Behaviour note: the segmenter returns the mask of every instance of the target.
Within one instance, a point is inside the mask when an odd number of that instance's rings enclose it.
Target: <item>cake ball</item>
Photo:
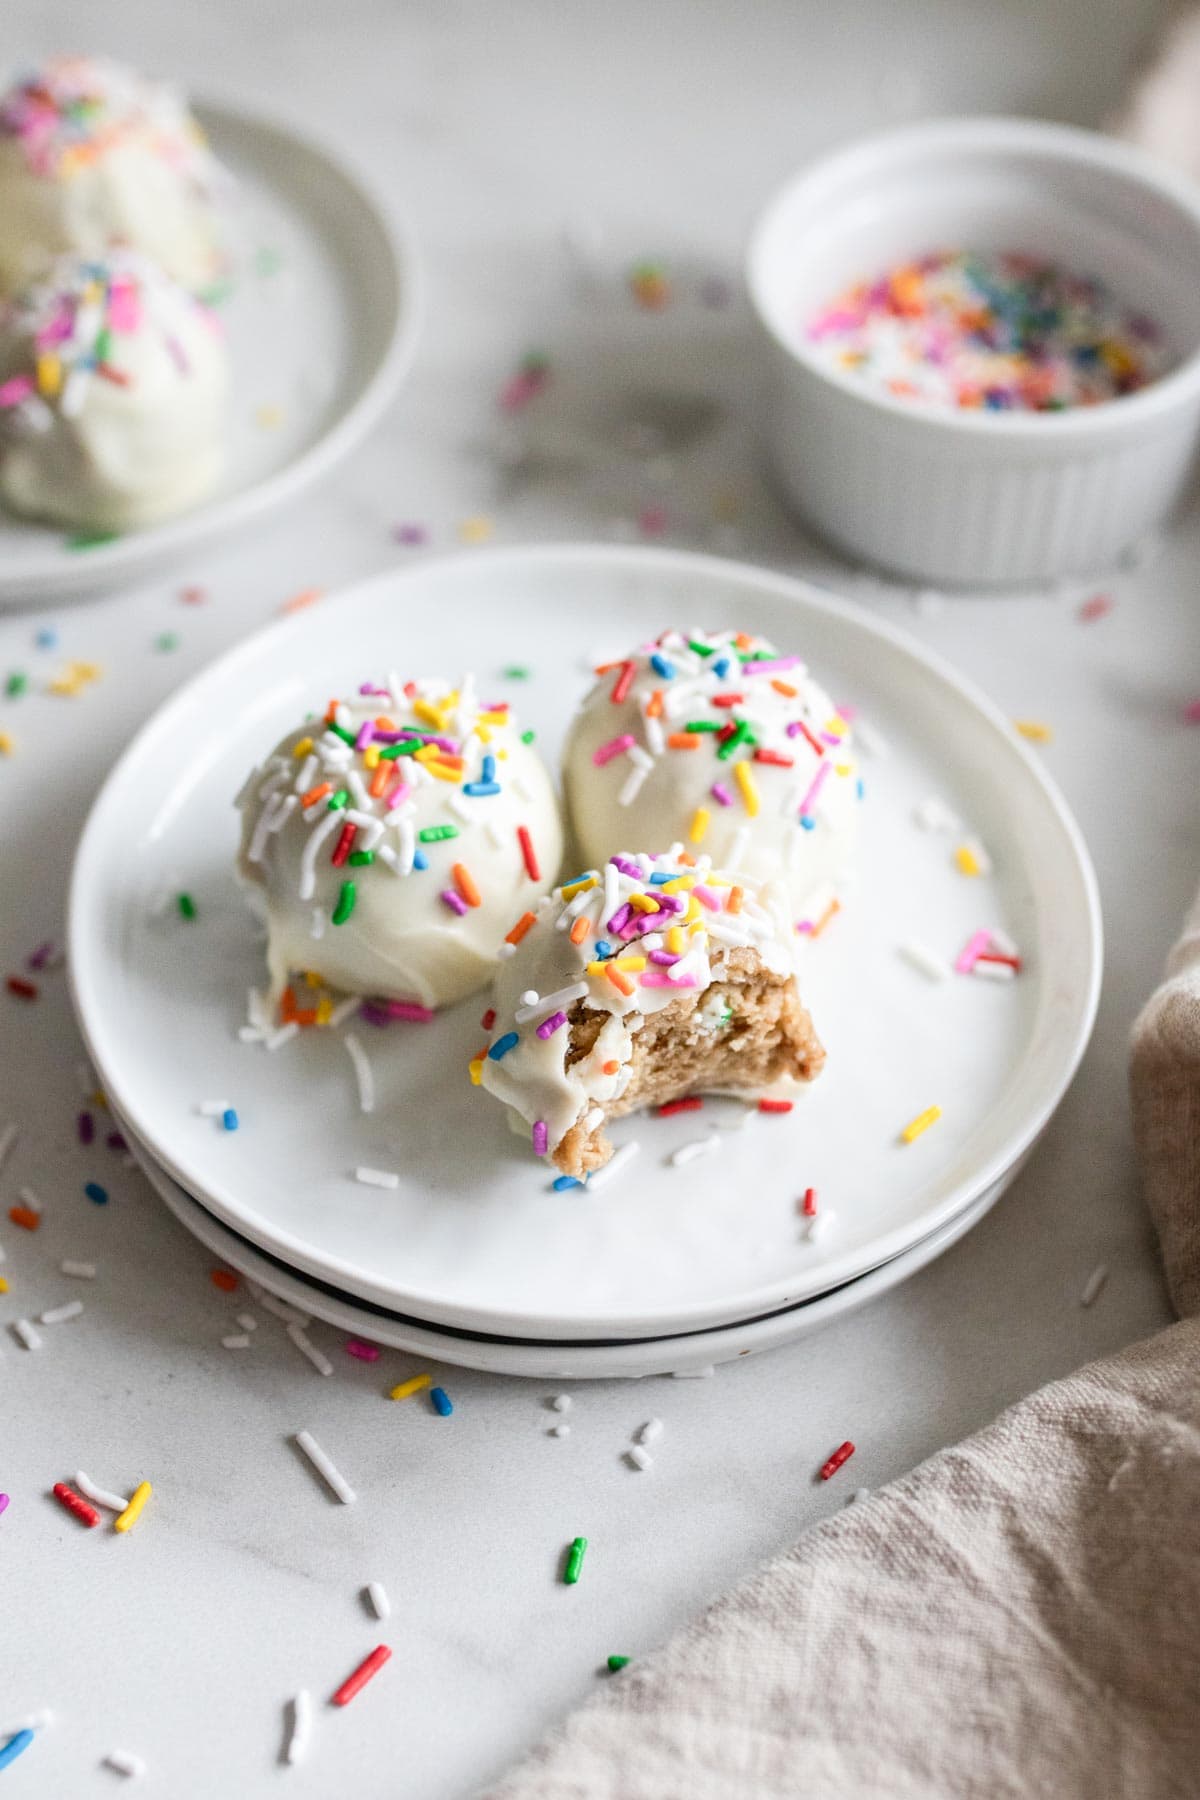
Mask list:
[[[398,1004],[400,1016],[416,1017],[462,998],[491,979],[512,918],[540,901],[558,872],[563,843],[557,802],[545,766],[506,702],[481,702],[469,676],[453,687],[441,679],[402,680],[391,675],[386,686],[367,685],[291,731],[251,776],[238,799],[242,820],[239,872],[266,916],[271,999],[278,1001],[292,972],[313,972],[329,987]]]
[[[227,348],[221,327],[213,312],[136,252],[115,251],[98,260],[65,259],[54,265],[46,280],[0,307],[0,497],[20,513],[86,530],[120,532],[161,520],[200,501],[212,490],[223,468],[230,378]]]
[[[848,723],[796,654],[780,654],[765,640],[738,632],[688,633],[672,630],[598,670],[599,680],[577,712],[563,760],[566,798],[578,853],[597,866],[631,840],[658,850],[677,842],[756,879],[782,876],[797,914],[816,891],[842,877],[855,845],[859,794]]]
[[[117,242],[154,258],[177,281],[193,290],[209,286],[223,269],[218,200],[225,179],[181,97],[171,87],[149,81],[107,59],[59,58],[18,81],[0,99],[0,287],[13,291],[40,273],[48,261],[65,252],[97,258]]]
[[[494,1021],[487,1049],[471,1066],[472,1079],[508,1106],[535,1149],[565,1175],[581,1180],[613,1154],[603,1128],[611,1118],[703,1091],[748,1093],[810,1081],[820,1071],[825,1055],[797,988],[793,925],[783,884],[715,868],[706,855],[693,860],[677,846],[665,855],[619,854],[554,891],[509,933],[517,948],[497,977],[493,999]]]

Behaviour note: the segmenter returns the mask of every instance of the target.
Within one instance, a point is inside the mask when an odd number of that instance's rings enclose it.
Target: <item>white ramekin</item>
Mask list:
[[[770,457],[787,495],[815,529],[854,555],[923,582],[954,584],[1036,582],[1100,569],[1164,518],[1187,480],[1200,428],[1200,190],[1136,149],[1086,131],[1020,119],[934,121],[873,138],[812,165],[778,193],[756,225],[747,256],[747,286],[770,358],[762,408]],[[847,285],[924,251],[955,248],[1025,251],[1100,278],[1159,324],[1174,356],[1172,373],[1138,393],[1098,407],[1046,414],[933,410],[873,390],[865,381],[823,366],[804,338],[807,317]]]

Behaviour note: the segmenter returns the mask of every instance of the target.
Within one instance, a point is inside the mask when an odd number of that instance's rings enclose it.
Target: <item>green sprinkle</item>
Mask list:
[[[521,742],[527,745],[532,744],[535,740],[536,734],[533,729],[528,729],[520,734]]]
[[[720,745],[717,752],[719,760],[728,760],[741,747],[752,740],[751,730],[746,721],[740,720],[731,734]]]
[[[162,652],[170,652],[175,650],[179,647],[180,641],[178,635],[172,632],[166,632],[158,636],[154,641],[155,649]]]
[[[442,824],[435,826],[423,828],[418,833],[419,842],[430,843],[455,838],[459,835],[457,827],[449,824]]]
[[[348,860],[349,866],[369,866],[375,861],[375,852],[370,850],[358,850],[350,853]]]
[[[574,1539],[569,1549],[563,1577],[564,1584],[571,1585],[577,1583],[580,1577],[584,1556],[588,1543],[587,1538],[581,1536]]]
[[[528,667],[517,665],[505,667],[502,671],[503,678],[510,680],[526,680],[530,678],[531,672]]]
[[[119,535],[116,531],[93,531],[83,530],[67,536],[66,547],[69,551],[81,551],[96,547],[115,541]]]
[[[616,1673],[627,1666],[631,1659],[628,1655],[611,1654],[607,1659],[607,1666],[610,1672]]]
[[[347,789],[340,789],[329,798],[327,805],[327,810],[340,810],[348,806],[349,794]]]
[[[761,649],[748,652],[736,651],[743,664],[747,663],[773,660],[779,653]]]
[[[352,880],[347,880],[342,883],[338,900],[332,915],[332,925],[337,926],[343,925],[353,913],[356,901],[356,883]]]
[[[689,640],[689,646],[695,653],[705,657],[713,655],[717,646],[707,645],[697,640]]]
[[[177,897],[177,904],[180,915],[187,920],[194,920],[198,913],[194,899],[187,892],[182,892]]]
[[[687,723],[683,728],[686,733],[716,733],[724,727],[719,721],[711,720],[698,720]]]
[[[380,750],[380,761],[392,761],[402,756],[412,755],[423,746],[423,740],[419,738],[413,738],[402,740],[394,745],[390,745]]]
[[[6,682],[5,691],[8,697],[13,698],[20,696],[26,690],[28,683],[28,677],[21,671],[13,671],[8,677]]]
[[[103,327],[95,340],[94,352],[97,362],[104,363],[108,361],[112,348],[112,331],[107,327]]]
[[[233,284],[227,281],[212,284],[199,292],[199,298],[207,305],[211,307],[219,306],[230,297],[234,290]]]
[[[348,745],[352,747],[355,742],[355,734],[335,722],[329,722],[326,728]]]

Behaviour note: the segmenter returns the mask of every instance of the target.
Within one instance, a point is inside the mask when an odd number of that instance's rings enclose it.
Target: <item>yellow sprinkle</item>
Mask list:
[[[623,955],[615,959],[616,966],[623,971],[639,972],[647,968],[647,957],[634,955],[629,956]]]
[[[1053,732],[1051,727],[1045,723],[1038,720],[1020,719],[1013,722],[1016,730],[1021,736],[1030,741],[1041,743],[1047,743],[1052,740]]]
[[[760,810],[760,797],[748,762],[742,761],[735,765],[734,774],[740,790],[747,813],[752,817],[757,816]]]
[[[667,894],[673,894],[689,890],[695,885],[695,876],[679,876],[666,883],[661,884],[660,892]]]
[[[489,726],[483,723],[477,722],[474,728],[474,734],[485,744],[492,742],[492,732]]]
[[[685,946],[682,928],[677,923],[669,928],[666,935],[666,944],[669,954],[680,955],[684,953]]]
[[[331,999],[327,995],[319,1001],[316,1010],[316,1024],[321,1025],[327,1025],[332,1015],[333,1008]]]
[[[62,384],[62,364],[58,356],[45,352],[36,358],[36,379],[39,392],[45,397],[51,398],[57,394]]]
[[[634,910],[647,914],[660,912],[661,908],[657,900],[648,895],[635,893],[629,896],[629,903]]]
[[[433,1379],[429,1373],[422,1373],[399,1384],[390,1391],[390,1398],[395,1401],[406,1399],[430,1387]]]
[[[81,681],[93,681],[98,679],[102,672],[99,665],[90,662],[74,660],[68,664],[68,674]]]
[[[562,888],[562,897],[564,901],[569,901],[578,894],[597,886],[597,878],[593,876],[588,876]]]
[[[480,711],[479,719],[485,723],[495,725],[504,725],[509,722],[507,712],[493,709]]]
[[[481,1085],[483,1058],[473,1058],[468,1065],[468,1071],[472,1085],[477,1086]]]
[[[107,1111],[108,1107],[107,1096],[103,1089],[97,1088],[92,1094],[90,1098],[92,1104]]]
[[[845,735],[848,722],[837,713],[825,723],[823,729],[831,735],[840,738]]]
[[[293,756],[298,759],[302,759],[312,751],[314,746],[312,736],[305,736],[300,739],[293,748]]]
[[[606,973],[607,965],[605,961],[601,960],[597,960],[586,964],[585,973],[590,976],[602,976]]]
[[[275,405],[266,404],[257,408],[254,416],[256,422],[260,428],[268,430],[277,428],[282,422],[284,416],[281,408]]]
[[[476,515],[463,520],[459,525],[458,534],[461,541],[468,544],[482,543],[488,540],[494,533],[494,522],[486,515]]]
[[[0,1293],[5,1293],[9,1291],[9,1285],[6,1279],[0,1276]]]
[[[321,976],[316,971],[311,970],[304,972],[304,980],[307,986],[311,988],[318,988],[321,984]]]
[[[902,1131],[901,1136],[904,1143],[912,1143],[943,1116],[941,1106],[933,1105],[913,1119]]]
[[[689,838],[692,843],[697,844],[702,842],[707,832],[711,817],[709,809],[702,806],[697,808],[690,827]]]
[[[854,765],[850,763],[834,764],[836,774],[843,777],[848,776],[853,773]]]
[[[136,1522],[152,1493],[152,1487],[149,1481],[142,1481],[135,1489],[125,1510],[117,1516],[114,1522],[114,1528],[117,1532],[124,1533],[128,1532]]]
[[[15,750],[15,743],[10,733],[4,732],[0,732],[0,755],[8,756],[13,754]]]
[[[440,731],[445,730],[443,714],[430,702],[422,697],[418,697],[413,704],[413,713],[418,719]]]
[[[955,852],[955,862],[960,872],[965,876],[977,876],[981,874],[981,867],[976,856],[966,844],[959,846]]]
[[[380,761],[380,752],[377,746],[371,745],[364,750],[363,755],[364,766],[371,770],[377,769]]]
[[[424,760],[424,768],[437,779],[457,785],[463,780],[462,771],[451,767],[435,757]]]
[[[693,897],[689,897],[688,909],[684,916],[684,923],[690,926],[699,921],[703,921],[703,915],[698,901]]]

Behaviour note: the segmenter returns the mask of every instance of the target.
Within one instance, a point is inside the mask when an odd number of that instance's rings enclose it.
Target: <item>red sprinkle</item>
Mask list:
[[[1015,972],[1019,972],[1022,966],[1020,958],[1006,955],[995,952],[982,953],[976,958],[977,962],[1001,965],[1012,968]]]
[[[381,1644],[372,1651],[332,1696],[332,1705],[346,1706],[374,1676],[393,1655],[389,1646]]]
[[[207,598],[207,593],[204,588],[196,586],[190,586],[182,589],[179,596],[181,601],[188,604],[203,604]]]
[[[802,1207],[803,1214],[808,1217],[815,1217],[817,1213],[817,1196],[815,1188],[809,1187],[804,1192]]]
[[[230,1293],[236,1290],[239,1284],[239,1277],[231,1271],[219,1268],[211,1271],[210,1278],[214,1286],[224,1292]]]
[[[345,864],[352,850],[358,829],[357,825],[347,822],[340,833],[331,859],[333,866],[340,867]]]
[[[753,759],[761,764],[783,767],[794,767],[794,759],[772,749],[756,748],[753,753]]]
[[[28,1001],[36,1000],[39,994],[39,990],[36,984],[20,976],[10,975],[6,983],[9,992],[15,996]]]
[[[758,1100],[758,1110],[763,1113],[774,1114],[780,1114],[789,1113],[793,1108],[793,1102],[789,1100],[763,1097]]]
[[[677,1113],[700,1110],[703,1105],[703,1099],[699,1096],[691,1096],[664,1103],[658,1108],[657,1117],[667,1117]]]
[[[855,1444],[847,1439],[839,1446],[822,1466],[819,1472],[819,1478],[823,1481],[830,1479],[855,1452]]]
[[[1085,622],[1090,622],[1103,617],[1113,610],[1115,603],[1111,596],[1101,593],[1088,599],[1080,606],[1078,617]]]
[[[807,727],[802,720],[797,719],[795,723],[800,733],[818,756],[824,757],[826,749]]]
[[[87,1527],[96,1527],[100,1521],[99,1512],[65,1483],[60,1482],[55,1484],[52,1490],[54,1497],[76,1518]]]
[[[536,882],[541,879],[540,868],[528,828],[523,825],[518,827],[517,833],[527,874],[530,880]],[[616,699],[615,689],[612,697]],[[633,668],[632,663],[626,667]]]
[[[631,687],[636,671],[636,664],[629,659],[621,663],[619,672],[611,693],[611,701],[615,704],[620,704],[625,700]]]
[[[491,1031],[495,1023],[496,1015],[495,1009],[489,1007],[485,1012],[481,1021],[481,1027],[486,1031]]]
[[[94,1124],[91,1114],[84,1110],[78,1115],[77,1128],[80,1142],[85,1145],[91,1145],[95,1135]]]
[[[730,693],[726,694],[711,696],[710,704],[715,707],[724,708],[730,708],[744,701],[745,695],[741,693]]]

